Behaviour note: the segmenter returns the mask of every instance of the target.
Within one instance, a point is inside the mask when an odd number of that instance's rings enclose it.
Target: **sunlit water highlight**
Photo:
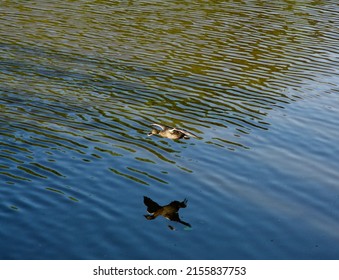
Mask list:
[[[300,1],[108,1],[53,3],[42,1],[3,1],[0,10],[0,197],[0,258],[7,259],[339,259],[339,233],[338,140],[339,22],[337,1]],[[148,221],[143,215],[147,214],[143,199],[146,195],[161,205],[188,198],[187,208],[179,210],[179,216],[190,224],[191,228],[160,218]],[[198,135],[199,139],[173,141],[155,136],[147,137],[151,123],[160,123],[184,128]]]

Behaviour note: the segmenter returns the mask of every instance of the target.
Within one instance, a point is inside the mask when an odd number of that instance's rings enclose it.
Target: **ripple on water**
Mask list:
[[[298,180],[298,174],[317,169],[324,179],[313,178],[328,187],[336,181],[336,173],[332,159],[327,161],[316,151],[329,147],[325,154],[332,157],[332,143],[334,122],[319,123],[315,119],[313,125],[322,129],[309,130],[304,136],[297,133],[303,128],[292,121],[276,132],[286,118],[285,111],[306,104],[310,108],[323,96],[330,95],[333,101],[338,89],[338,9],[334,0],[325,3],[277,1],[192,2],[188,1],[126,1],[114,3],[79,1],[65,5],[38,0],[29,3],[5,2],[0,20],[0,80],[0,179],[3,185],[0,195],[7,208],[0,216],[9,221],[0,234],[21,245],[24,251],[5,254],[7,258],[34,257],[39,248],[51,248],[40,257],[137,258],[214,258],[228,256],[238,258],[266,258],[259,252],[268,252],[268,258],[292,256],[306,229],[326,230],[326,235],[333,226],[331,217],[323,223],[310,222],[301,228],[293,222],[299,211],[309,211],[320,219],[331,212],[325,207],[327,196],[312,186],[313,193],[308,193]],[[189,233],[179,228],[175,238],[170,230],[164,233],[160,225],[166,226],[162,220],[148,221],[143,219],[144,207],[141,200],[145,194],[163,203],[188,196],[189,204],[184,213],[192,220],[193,230]],[[146,137],[152,123],[161,123],[186,129],[198,135],[200,139],[174,141],[158,137]],[[286,200],[279,204],[278,197],[287,199],[289,194],[291,200],[307,206],[288,209]],[[315,140],[318,132],[323,140],[306,146],[299,142],[306,135]],[[33,239],[23,240],[22,235],[10,236],[24,227]],[[83,233],[77,248],[64,249]],[[157,233],[151,243],[144,242],[150,231]],[[296,239],[286,246],[288,233],[293,233]],[[291,145],[290,151],[282,152],[285,142]],[[293,128],[298,136],[285,133]],[[37,248],[34,253],[28,253],[31,247]],[[185,250],[187,243],[194,249]],[[300,161],[300,153],[307,158]],[[313,199],[315,192],[320,200]],[[272,205],[279,205],[271,212]],[[206,248],[214,248],[206,254]],[[288,157],[294,164],[285,161]],[[306,164],[310,158],[314,163]],[[322,113],[329,118],[333,115]],[[90,247],[93,253],[85,250]]]

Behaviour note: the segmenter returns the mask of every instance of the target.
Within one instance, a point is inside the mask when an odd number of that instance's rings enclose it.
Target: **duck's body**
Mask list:
[[[163,137],[175,140],[178,140],[184,138],[184,139],[188,139],[191,137],[197,138],[197,136],[192,133],[182,129],[170,127],[165,125],[157,124],[152,124],[152,126],[158,127],[162,130],[159,130],[155,128],[152,129],[150,133],[148,133],[148,136],[157,135],[159,135]]]
[[[181,202],[177,201],[173,201],[167,205],[163,206],[161,206],[148,197],[144,196],[144,203],[147,207],[147,212],[151,214],[152,215],[145,215],[146,219],[151,220],[152,220],[159,216],[162,216],[172,221],[175,221],[185,225],[191,228],[191,224],[185,222],[180,219],[178,212],[180,208],[186,208],[187,204],[187,200],[185,198],[185,200]]]

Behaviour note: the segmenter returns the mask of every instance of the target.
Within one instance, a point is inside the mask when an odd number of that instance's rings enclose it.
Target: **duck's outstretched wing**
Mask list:
[[[191,225],[190,224],[186,222],[181,220],[178,213],[176,212],[177,213],[172,213],[168,215],[166,215],[166,218],[172,221],[180,223],[186,226],[191,227]]]
[[[162,130],[163,130],[169,127],[164,125],[154,123],[150,125],[158,127]]]
[[[171,132],[177,131],[182,133],[188,136],[190,136],[194,138],[198,138],[198,136],[190,132],[189,132],[186,130],[178,128],[175,128],[171,129]]]
[[[154,201],[148,197],[144,196],[144,203],[147,207],[147,212],[151,214],[152,214],[161,208],[161,206]]]

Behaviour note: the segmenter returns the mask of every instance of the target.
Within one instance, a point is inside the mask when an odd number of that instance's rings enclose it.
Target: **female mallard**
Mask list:
[[[191,137],[198,138],[196,135],[185,130],[177,128],[174,128],[167,126],[159,124],[152,124],[152,126],[155,126],[160,128],[162,130],[159,130],[155,128],[152,129],[150,133],[148,133],[148,136],[157,135],[159,135],[163,137],[171,139],[176,140],[184,138],[185,139],[189,139],[191,135]]]

